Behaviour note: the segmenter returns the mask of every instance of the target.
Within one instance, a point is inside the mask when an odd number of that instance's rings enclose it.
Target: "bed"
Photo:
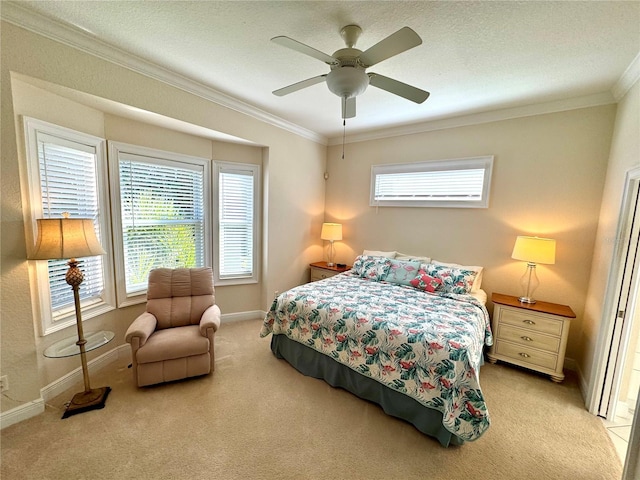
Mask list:
[[[490,418],[479,383],[479,370],[483,360],[483,347],[492,343],[490,324],[482,291],[472,291],[474,276],[467,271],[414,262],[408,268],[405,262],[363,255],[357,258],[352,270],[326,279],[292,288],[275,298],[264,320],[260,334],[263,338],[272,333],[271,349],[278,358],[283,358],[303,374],[324,380],[332,386],[343,388],[362,398],[379,404],[387,414],[406,420],[422,432],[437,439],[444,447],[478,439],[489,428]],[[400,281],[388,274],[400,262],[405,277]]]

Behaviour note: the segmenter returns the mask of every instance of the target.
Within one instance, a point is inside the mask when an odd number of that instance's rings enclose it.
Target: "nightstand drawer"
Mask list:
[[[527,311],[518,311],[504,308],[500,310],[500,323],[508,324],[534,331],[560,336],[562,334],[563,322],[560,320],[556,320],[545,316],[537,315]]]
[[[528,347],[532,347],[545,350],[554,353],[558,352],[560,344],[560,337],[552,336],[541,334],[530,329],[525,329],[519,328],[506,324],[500,324],[497,333],[497,338],[500,340],[505,340]]]
[[[550,354],[531,348],[499,340],[496,343],[496,353],[513,359],[523,363],[527,363],[548,369],[555,370],[558,358],[557,355]]]
[[[310,275],[311,282],[324,279],[334,276],[338,273],[318,268],[316,268],[312,267],[311,270]]]

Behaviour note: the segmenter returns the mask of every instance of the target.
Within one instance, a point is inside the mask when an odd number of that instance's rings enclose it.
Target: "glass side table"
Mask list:
[[[53,344],[43,351],[43,356],[50,358],[59,358],[68,357],[80,354],[80,347],[75,343],[79,340],[77,336],[71,336]],[[85,351],[88,352],[96,349],[107,344],[114,338],[115,334],[109,331],[99,331],[95,332],[87,332],[85,335],[86,344],[85,345]]]
[[[109,343],[115,336],[114,332],[106,331],[88,332],[85,336],[79,326],[79,335],[66,338],[55,343],[44,350],[43,355],[50,358],[60,358],[81,355],[83,368],[82,369],[84,379],[85,391],[75,394],[72,399],[67,405],[64,413],[62,417],[63,419],[75,414],[95,409],[99,409],[103,408],[107,397],[111,390],[111,387],[90,388],[88,370],[86,363],[86,352],[92,351]],[[77,344],[80,336],[84,337],[84,352],[81,352],[80,348]]]

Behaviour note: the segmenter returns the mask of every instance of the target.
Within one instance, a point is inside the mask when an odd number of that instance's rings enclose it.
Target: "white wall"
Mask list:
[[[571,359],[582,359],[580,342],[586,294],[615,111],[615,105],[608,105],[371,141],[347,144],[345,159],[341,159],[341,145],[329,148],[326,218],[344,223],[344,240],[336,244],[338,261],[351,262],[363,249],[396,250],[411,254],[430,256],[438,260],[485,267],[483,287],[490,296],[492,292],[520,295],[518,282],[525,270],[525,263],[510,259],[516,235],[527,234],[550,237],[557,240],[556,265],[538,265],[538,274],[541,284],[534,296],[541,300],[570,305],[578,316],[571,324],[567,355]],[[495,155],[489,209],[477,209],[369,207],[370,171],[372,165],[470,157],[480,155]]]
[[[24,193],[20,188],[19,140],[22,134],[15,121],[17,114],[30,112],[42,120],[62,121],[65,126],[112,139],[192,154],[225,159],[263,163],[264,191],[263,271],[260,286],[229,287],[226,294],[217,291],[218,301],[229,313],[267,308],[273,291],[286,289],[301,282],[308,263],[317,260],[321,250],[318,234],[324,211],[324,178],[326,147],[250,117],[6,23],[2,21],[0,70],[1,92],[1,181],[2,195],[1,228],[1,357],[0,374],[9,376],[11,400],[4,396],[0,399],[0,412],[39,398],[41,389],[48,382],[78,367],[78,362],[42,358],[41,350],[59,336],[75,334],[71,329],[41,339],[33,327],[39,322],[34,313],[29,285],[23,218]],[[191,124],[249,140],[266,148],[234,146],[134,123],[52,94],[43,105],[28,85],[16,95],[19,99],[15,106],[11,78],[11,73],[51,83],[59,90],[84,93],[176,119]],[[88,328],[105,328],[116,332],[116,342],[123,343],[122,336],[127,323],[143,305],[86,320]]]

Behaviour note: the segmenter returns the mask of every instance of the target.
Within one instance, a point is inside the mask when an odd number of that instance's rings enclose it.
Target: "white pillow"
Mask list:
[[[381,257],[391,258],[392,259],[396,258],[397,252],[395,251],[380,251],[368,250],[364,250],[362,255]]]
[[[471,291],[474,292],[481,288],[482,279],[483,267],[479,266],[466,266],[458,264],[452,263],[448,263],[440,262],[436,260],[432,260],[431,263],[435,265],[444,266],[463,269],[472,271],[476,272],[476,274],[472,287]]]
[[[419,261],[422,263],[426,264],[431,263],[431,258],[429,257],[419,256],[409,255],[398,252],[395,258],[396,260],[405,261]]]

